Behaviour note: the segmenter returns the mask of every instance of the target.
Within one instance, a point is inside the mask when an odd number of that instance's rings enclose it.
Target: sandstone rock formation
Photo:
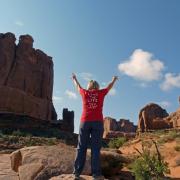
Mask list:
[[[63,115],[62,113],[63,119],[58,122],[62,122],[61,124],[61,128],[63,131],[74,132],[74,111],[70,111],[66,108],[63,109]]]
[[[33,46],[34,39],[29,35],[23,35],[19,37],[19,41],[17,45],[15,44],[16,39],[14,34],[8,33],[2,34],[1,32],[0,37],[0,96],[1,94],[0,103],[0,129],[5,130],[14,130],[18,129],[29,130],[36,129],[40,130],[49,129],[55,127],[64,131],[74,132],[74,112],[68,111],[68,109],[63,109],[63,119],[57,122],[57,115],[52,101],[53,83],[53,64],[52,57],[47,55],[39,49],[34,49]]]
[[[47,180],[54,176],[57,176],[63,174],[71,174],[73,171],[73,166],[76,152],[75,148],[66,145],[61,143],[61,144],[53,146],[34,146],[21,149],[16,151],[11,154],[11,163],[12,169],[18,173],[21,180]],[[101,159],[102,169],[103,173],[107,174],[111,173],[113,175],[120,171],[122,167],[122,163],[126,163],[130,161],[127,158],[117,153],[108,151],[101,151]],[[91,164],[90,151],[88,151],[85,165],[82,175],[91,175]]]
[[[113,138],[121,136],[124,137],[134,137],[135,135],[136,127],[133,123],[128,120],[124,119],[119,119],[121,120],[117,121],[114,119],[110,117],[106,117],[105,119],[104,117],[104,132],[103,137],[106,138]]]
[[[105,117],[104,120],[104,132],[115,131],[119,130],[118,129],[118,125],[116,119],[114,119],[110,117]]]
[[[24,35],[20,36],[18,45],[15,44],[16,39],[13,33],[7,33],[5,34],[0,34],[0,92],[1,96],[0,103],[0,112],[13,113],[18,114],[27,115],[34,118],[43,120],[48,121],[56,120],[57,116],[52,102],[53,80],[53,65],[52,58],[50,57],[40,50],[33,49],[33,38],[29,35]]]
[[[136,132],[136,128],[137,128],[133,123],[133,122],[128,121],[130,120],[123,119],[121,119],[118,121],[119,131],[126,132],[130,132],[128,133],[132,132]]]
[[[11,169],[11,164],[9,156],[9,154],[0,154],[0,179],[3,180],[19,180],[19,177],[17,173]]]
[[[166,110],[161,108],[159,105],[153,103],[149,103],[151,104],[148,104],[140,110],[139,114],[138,127],[138,132],[145,132],[150,130],[159,129],[171,128],[172,126],[172,125],[169,121],[162,119],[169,115],[166,111]]]
[[[176,109],[178,110],[174,112],[169,115],[168,117],[164,118],[164,120],[170,123],[171,125],[172,123],[173,128],[180,129],[180,108],[178,109]]]

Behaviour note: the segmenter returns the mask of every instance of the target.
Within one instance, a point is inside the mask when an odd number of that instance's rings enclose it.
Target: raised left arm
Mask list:
[[[78,91],[80,91],[81,87],[82,88],[76,77],[76,76],[73,72],[72,74],[72,78],[75,85]]]

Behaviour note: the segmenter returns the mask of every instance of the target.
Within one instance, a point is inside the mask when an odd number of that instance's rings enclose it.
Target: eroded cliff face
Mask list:
[[[16,39],[14,34],[10,33],[6,33],[4,34],[0,34],[0,96],[1,94],[0,103],[0,113],[12,113],[20,115],[25,115],[33,118],[42,120],[49,121],[57,120],[57,116],[52,102],[53,80],[53,63],[52,58],[40,50],[33,49],[33,38],[29,35],[23,35],[19,37],[19,41],[17,45],[15,44]]]
[[[135,133],[137,128],[138,127],[134,125],[132,121],[131,123],[130,120],[124,119],[120,119],[119,121],[115,121],[117,120],[110,117],[105,117],[104,120],[104,129],[103,138],[112,138],[123,137],[130,138],[135,137]]]
[[[138,132],[145,132],[151,130],[161,129],[172,128],[172,123],[168,122],[170,121],[165,120],[166,116],[167,118],[169,114],[166,111],[166,110],[161,107],[157,104],[153,103],[150,103],[148,104],[140,110],[139,114],[138,127]]]

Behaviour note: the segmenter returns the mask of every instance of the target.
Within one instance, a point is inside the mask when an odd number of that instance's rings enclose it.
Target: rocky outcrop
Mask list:
[[[62,115],[63,119],[58,121],[61,122],[61,128],[63,131],[74,132],[74,111],[70,111],[66,108],[64,108],[63,111]]]
[[[23,35],[19,37],[19,42],[17,46],[15,43],[16,39],[13,33],[7,33],[5,34],[0,34],[0,92],[1,96],[0,101],[0,112],[5,113],[12,113],[20,115],[26,115],[33,118],[40,119],[46,121],[50,121],[57,120],[57,116],[52,102],[53,80],[53,63],[52,58],[40,50],[33,49],[33,38],[29,35]]]
[[[0,154],[0,179],[3,180],[19,180],[19,178],[18,173],[17,173],[11,169],[11,164],[9,156],[11,155],[7,154]]]
[[[54,176],[57,176],[63,174],[71,174],[73,171],[73,166],[76,153],[75,148],[66,145],[61,143],[61,144],[53,146],[34,146],[26,148],[21,149],[16,151],[11,154],[11,163],[12,169],[16,171],[19,174],[20,180],[47,180]],[[130,161],[125,157],[117,153],[108,151],[101,151],[101,159],[102,171],[104,175],[113,175],[120,171],[122,167],[122,163],[126,163]],[[91,165],[90,150],[87,153],[86,163],[82,175],[91,175]]]
[[[135,132],[137,128],[138,127],[134,125],[132,121],[131,123],[129,120],[124,119],[120,119],[118,122],[119,131],[126,132],[130,132],[128,133]]]
[[[114,119],[110,117],[105,117],[104,120],[104,132],[105,134],[109,132],[110,131],[117,131],[118,129],[118,125],[116,119]]]
[[[135,132],[137,127],[131,122],[130,121],[125,119],[120,119],[119,121],[115,121],[117,120],[110,117],[106,117],[105,119],[104,117],[104,131],[103,138],[111,138],[122,137],[126,137],[131,138],[135,136]]]
[[[178,110],[174,112],[169,115],[168,117],[164,118],[164,120],[170,123],[171,125],[172,123],[173,128],[175,128],[180,129],[180,108],[178,109],[176,109]]]
[[[125,133],[127,132],[115,131],[110,131],[106,134],[104,134],[103,138],[107,139],[111,139],[120,137],[124,137],[128,140],[134,138],[135,138],[136,134],[135,132],[131,132],[127,133],[129,132]]]
[[[28,133],[35,136],[54,137],[55,137],[66,140],[71,144],[75,144],[77,143],[77,139],[76,134],[73,134],[74,130],[74,112],[70,111],[66,108],[62,110],[64,111],[67,116],[66,115],[65,117],[63,112],[63,119],[61,119],[54,121],[50,122],[48,121],[44,121],[40,119],[36,119],[28,116],[18,115],[17,115],[13,113],[1,113],[0,116],[0,129],[3,133],[8,134],[18,130],[26,134]],[[71,142],[70,138],[71,139],[73,140]]]
[[[52,101],[53,83],[53,64],[52,57],[47,55],[39,49],[34,49],[33,46],[34,39],[29,35],[23,35],[19,37],[19,41],[17,45],[15,44],[16,39],[14,34],[8,33],[2,34],[1,32],[0,37],[0,96],[1,94],[0,103],[0,129],[4,131],[11,131],[19,129],[20,130],[31,131],[29,132],[37,136],[37,133],[34,134],[35,130],[41,131],[41,130],[45,131],[53,128],[64,131],[74,132],[74,112],[67,109],[63,109],[63,120],[57,120],[57,114]]]
[[[138,132],[145,132],[151,130],[160,129],[171,128],[172,126],[172,124],[168,121],[162,118],[168,117],[166,116],[170,115],[166,112],[166,110],[161,108],[159,105],[153,103],[149,103],[151,104],[148,104],[140,110],[139,114],[138,127]]]

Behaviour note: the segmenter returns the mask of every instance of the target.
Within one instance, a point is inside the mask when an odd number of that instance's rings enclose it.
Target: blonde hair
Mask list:
[[[97,81],[91,80],[88,82],[87,89],[88,90],[92,90],[93,89],[98,90],[99,89],[99,85]]]

